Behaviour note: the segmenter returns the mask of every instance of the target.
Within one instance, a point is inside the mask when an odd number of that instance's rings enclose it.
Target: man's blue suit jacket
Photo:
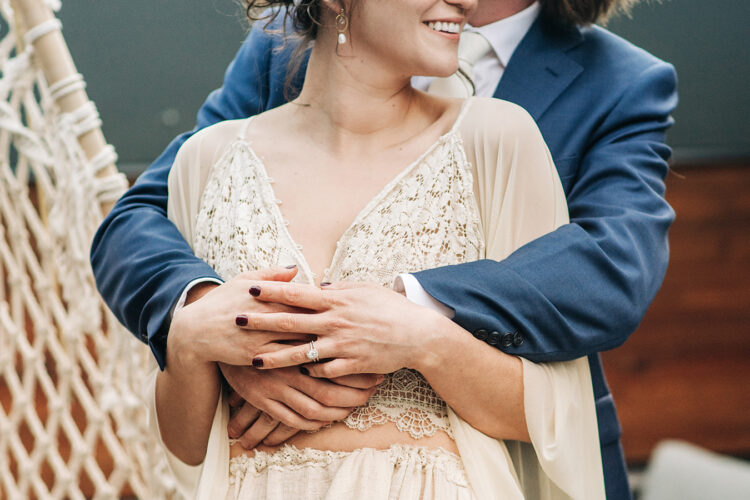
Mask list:
[[[455,310],[455,321],[471,333],[508,353],[539,362],[568,360],[589,355],[594,387],[608,499],[631,498],[620,443],[620,427],[597,353],[620,345],[634,331],[661,284],[668,262],[667,232],[674,215],[664,198],[669,149],[665,144],[665,132],[672,122],[670,115],[677,103],[674,68],[599,27],[564,28],[540,18],[532,27],[511,58],[494,96],[524,106],[537,122],[553,156],[568,199],[571,223],[521,248],[501,263],[487,260],[415,273],[425,291]],[[185,286],[195,278],[216,276],[213,270],[195,257],[174,226],[166,218],[168,172],[178,149],[191,133],[220,120],[250,116],[285,103],[284,82],[292,45],[280,49],[280,39],[267,35],[257,22],[226,73],[223,87],[212,93],[199,111],[196,129],[175,139],[166,150],[114,207],[95,236],[91,256],[99,290],[119,319],[142,340],[149,343],[158,361],[163,365],[170,312]],[[304,67],[294,82],[300,86]]]

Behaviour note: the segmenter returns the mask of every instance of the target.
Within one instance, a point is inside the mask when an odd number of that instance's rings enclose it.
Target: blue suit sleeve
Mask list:
[[[673,67],[659,61],[634,79],[597,129],[582,159],[568,196],[571,223],[522,247],[501,262],[486,260],[415,273],[426,292],[455,310],[454,322],[506,352],[538,362],[570,360],[619,346],[635,330],[662,283],[668,260],[667,232],[675,215],[664,197],[670,150],[665,144],[665,132],[672,123],[670,115],[677,103],[676,77]]]
[[[177,229],[167,218],[167,183],[168,175],[178,149],[196,131],[222,120],[241,118],[257,114],[265,109],[269,93],[268,74],[270,37],[260,27],[258,22],[258,27],[253,29],[226,72],[223,86],[210,94],[198,113],[195,130],[179,135],[115,205],[98,230],[92,243],[91,261],[98,289],[110,308],[121,322],[142,341],[148,342],[159,364],[163,367],[166,349],[166,339],[173,307],[186,285],[194,279],[205,277],[218,277],[211,267],[196,257]]]

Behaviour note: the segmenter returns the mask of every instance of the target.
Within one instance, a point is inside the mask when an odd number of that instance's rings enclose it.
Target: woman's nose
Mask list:
[[[463,14],[468,17],[472,11],[474,11],[477,6],[479,0],[444,0],[449,4],[453,5],[461,9]]]

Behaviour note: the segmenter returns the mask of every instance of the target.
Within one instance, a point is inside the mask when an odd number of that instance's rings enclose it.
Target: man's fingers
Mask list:
[[[312,377],[300,374],[300,375],[288,378],[290,385],[327,408],[342,409],[348,411],[352,408],[364,405],[373,393],[375,389],[373,387],[363,388],[355,388],[337,384],[325,379]],[[339,420],[346,417],[348,413],[342,417],[338,418],[329,413],[323,414],[314,414],[315,420]]]
[[[227,430],[230,438],[235,439],[239,438],[243,435],[253,422],[255,422],[261,412],[256,408],[248,403],[245,403],[231,418],[229,421]]]
[[[294,389],[291,391],[297,394],[291,397],[287,394],[283,403],[275,400],[267,400],[266,403],[268,414],[281,423],[301,430],[312,431],[319,429],[321,424],[320,421],[305,418],[291,409],[300,404],[295,401],[301,398],[308,398]],[[334,419],[324,419],[325,422]],[[288,408],[287,404],[291,405]]]
[[[330,379],[331,382],[343,386],[360,389],[368,389],[378,386],[384,379],[384,375],[378,374],[355,374],[353,375],[347,375]],[[306,365],[305,369],[309,370]]]
[[[235,390],[231,389],[229,395],[228,399],[228,403],[231,408],[236,408],[241,406],[244,402],[243,398],[238,394]]]
[[[246,449],[253,449],[275,429],[279,423],[278,421],[266,413],[262,412],[252,425],[245,431],[239,439],[242,446]]]
[[[316,363],[305,365],[311,377],[334,379],[345,376],[358,373],[359,368],[355,360],[343,358],[338,358],[322,363]]]
[[[280,424],[262,441],[264,445],[271,446],[275,446],[280,445],[299,432],[299,430],[288,426],[284,424]],[[321,428],[325,423],[321,422]]]

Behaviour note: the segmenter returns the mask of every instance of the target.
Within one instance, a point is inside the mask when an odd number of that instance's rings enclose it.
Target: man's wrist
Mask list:
[[[192,286],[187,292],[185,298],[184,307],[198,300],[204,296],[212,290],[220,285],[219,283],[211,281],[203,281]]]
[[[455,315],[455,311],[449,307],[443,304],[426,292],[414,275],[406,273],[402,273],[396,277],[392,286],[393,290],[403,295],[413,303],[430,309],[439,313],[447,318],[452,319]]]

